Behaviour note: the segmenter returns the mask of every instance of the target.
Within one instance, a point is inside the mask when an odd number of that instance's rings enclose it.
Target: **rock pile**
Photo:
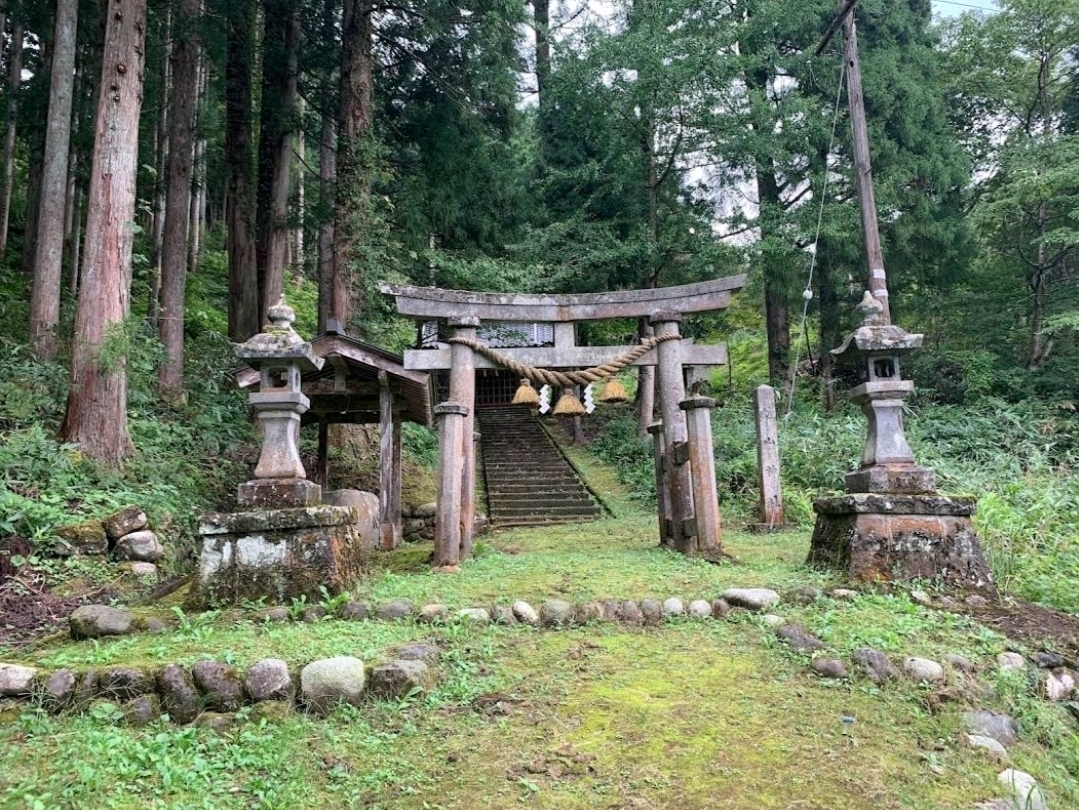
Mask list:
[[[129,505],[101,520],[92,519],[58,528],[56,533],[62,541],[55,545],[53,551],[58,556],[111,554],[116,559],[131,563],[129,570],[137,577],[152,577],[157,575],[156,563],[164,556],[164,548],[157,535],[148,528],[149,522],[146,513],[137,506]]]

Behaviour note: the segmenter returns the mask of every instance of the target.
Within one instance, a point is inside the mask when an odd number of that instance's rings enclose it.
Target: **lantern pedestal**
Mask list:
[[[364,574],[367,556],[356,527],[360,515],[354,507],[312,506],[304,508],[266,509],[201,516],[198,529],[202,540],[198,581],[187,603],[189,607],[199,608],[264,599],[270,604],[287,604],[290,600],[306,598],[310,602],[318,602],[323,587],[333,595],[353,588]]]
[[[970,520],[975,508],[974,498],[952,498],[933,494],[910,495],[875,493],[858,493],[815,500],[814,509],[818,516],[812,538],[808,564],[845,571],[853,581],[908,581],[918,579],[935,580],[954,587],[992,592],[993,581]]]

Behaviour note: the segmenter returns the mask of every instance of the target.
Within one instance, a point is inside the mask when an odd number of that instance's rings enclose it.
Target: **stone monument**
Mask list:
[[[250,404],[258,417],[264,441],[253,479],[238,486],[238,512],[206,515],[200,518],[199,531],[202,541],[199,576],[189,601],[195,607],[265,598],[273,603],[319,596],[323,586],[332,593],[348,590],[363,574],[365,554],[355,527],[359,516],[353,507],[323,505],[321,487],[308,479],[299,454],[299,422],[311,403],[301,390],[301,373],[319,370],[324,362],[291,327],[296,315],[283,299],[268,311],[269,322],[262,333],[235,347],[236,355],[261,373],[259,389],[250,394]]]
[[[813,505],[817,515],[808,563],[846,570],[855,581],[936,579],[950,585],[993,591],[993,581],[970,520],[975,508],[974,497],[945,497],[936,492],[934,472],[917,464],[906,439],[903,418],[903,401],[913,390],[913,382],[901,380],[899,359],[920,347],[924,336],[905,332],[901,327],[882,321],[882,306],[868,291],[859,307],[864,321],[834,353],[838,362],[855,366],[863,382],[850,392],[851,399],[860,405],[869,423],[860,468],[846,476],[847,495],[817,499]]]

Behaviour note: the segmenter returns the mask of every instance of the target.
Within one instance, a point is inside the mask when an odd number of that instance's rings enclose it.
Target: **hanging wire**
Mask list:
[[[829,173],[828,162],[834,146],[846,69],[845,57],[841,62],[836,99],[835,100],[829,144],[825,159],[816,228],[808,271],[807,282],[802,294],[803,304],[801,331],[806,333],[809,304],[813,296],[812,287],[819,240],[828,185]],[[800,362],[800,342],[796,342],[796,352],[790,391],[785,419],[791,415],[794,401],[798,366]]]

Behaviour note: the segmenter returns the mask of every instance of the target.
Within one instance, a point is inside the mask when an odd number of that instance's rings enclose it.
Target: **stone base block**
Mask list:
[[[916,495],[861,493],[818,499],[813,506],[818,516],[812,538],[808,564],[841,570],[855,581],[904,581],[916,579],[938,580],[953,586],[992,592],[995,587],[970,519],[976,507],[973,498],[950,498],[938,495]]]
[[[935,492],[935,475],[932,470],[911,464],[891,464],[866,467],[845,475],[846,490],[851,493],[912,494],[931,494]]]
[[[317,601],[323,586],[331,593],[339,593],[353,587],[363,577],[366,567],[366,552],[356,530],[359,516],[354,508],[318,506],[293,509],[279,509],[208,515],[201,518],[199,529],[202,540],[199,575],[188,601],[189,606],[198,608],[264,598],[271,603],[278,604],[303,597]]]
[[[238,504],[242,509],[281,509],[316,506],[322,502],[321,487],[310,480],[294,478],[254,479],[238,486]]]
[[[373,550],[380,548],[381,530],[379,521],[380,507],[379,497],[375,493],[351,489],[342,489],[323,492],[323,501],[326,505],[348,507],[352,508],[357,511],[358,519],[355,527],[364,549]]]

